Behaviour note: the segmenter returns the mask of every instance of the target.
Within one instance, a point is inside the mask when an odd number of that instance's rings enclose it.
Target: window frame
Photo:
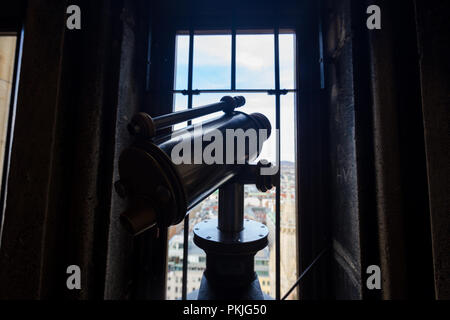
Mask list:
[[[14,58],[13,74],[9,105],[6,127],[5,147],[2,170],[0,173],[1,177],[0,194],[0,244],[1,246],[3,235],[3,225],[6,206],[6,201],[8,182],[11,153],[16,106],[17,102],[18,83],[20,75],[21,58],[24,34],[24,30],[20,21],[14,21],[16,22],[9,25],[0,27],[0,36],[14,36],[16,40]]]
[[[224,9],[209,3],[197,8],[194,3],[184,7],[165,7],[162,2],[152,8],[147,28],[148,32],[146,86],[146,95],[141,110],[155,116],[172,112],[173,102],[173,81],[175,42],[175,34],[177,30],[226,30],[232,25],[239,29],[254,30],[270,29],[275,26],[294,30],[296,35],[295,50],[296,73],[295,78],[298,90],[296,97],[295,122],[298,131],[295,138],[297,233],[297,274],[302,275],[301,284],[296,287],[299,299],[312,298],[319,296],[331,296],[332,284],[330,275],[333,271],[329,254],[324,255],[314,268],[308,268],[324,247],[330,247],[332,216],[328,166],[329,154],[329,143],[327,133],[329,129],[328,117],[329,113],[324,99],[324,76],[327,65],[323,58],[321,21],[320,14],[323,9],[318,2],[299,2],[273,7],[265,3],[260,3],[261,7],[256,11],[245,3],[237,10],[232,3],[223,3]],[[166,291],[167,261],[167,230],[160,230],[157,237],[155,232],[148,232],[135,241],[136,249],[134,267],[136,272],[133,296],[142,299],[164,299]]]
[[[175,77],[175,67],[173,76],[174,82],[172,94],[181,94],[188,97],[188,109],[193,108],[193,96],[203,93],[265,93],[275,96],[275,116],[276,128],[279,132],[281,128],[281,96],[286,95],[291,92],[297,94],[297,85],[294,76],[294,88],[280,88],[280,61],[279,38],[279,34],[294,34],[294,43],[296,35],[295,28],[285,28],[281,29],[275,25],[273,28],[255,29],[237,29],[234,25],[228,30],[201,29],[197,30],[191,27],[188,31],[184,30],[178,30],[175,37],[179,35],[189,35],[188,74],[187,89],[176,89]],[[274,41],[274,88],[244,89],[236,89],[236,36],[239,34],[268,34],[273,35]],[[197,35],[225,35],[231,35],[231,84],[229,89],[203,89],[193,88],[194,46],[194,37]],[[276,175],[275,192],[275,287],[275,297],[277,300],[281,299],[281,279],[280,230],[281,194],[280,169]],[[188,245],[184,245],[183,250],[182,295],[181,300],[187,300]],[[189,214],[184,218],[183,239],[184,244],[189,242]],[[281,139],[279,134],[276,143],[276,149],[281,150]],[[295,47],[294,50],[294,68],[296,67],[295,58]],[[297,205],[295,209],[295,215],[297,215]],[[193,124],[189,120],[188,125]]]

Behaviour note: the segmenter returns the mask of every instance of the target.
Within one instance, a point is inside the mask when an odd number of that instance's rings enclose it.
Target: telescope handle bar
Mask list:
[[[242,96],[230,97],[232,96],[224,96],[220,102],[194,108],[156,117],[152,117],[145,113],[140,113],[134,116],[128,127],[129,132],[133,135],[144,137],[153,137],[156,135],[156,131],[167,128],[179,123],[217,112],[222,111],[228,114],[233,112],[235,108],[239,108],[245,104],[245,98]]]
[[[226,113],[230,113],[234,111],[234,109],[243,106],[245,103],[245,98],[241,96],[234,97],[226,96],[221,99],[220,102],[198,107],[186,110],[180,111],[165,115],[153,118],[157,130],[169,127],[175,124],[190,120],[196,118],[216,112],[223,111]]]

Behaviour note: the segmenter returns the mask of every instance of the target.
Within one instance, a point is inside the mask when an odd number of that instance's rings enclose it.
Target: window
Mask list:
[[[9,148],[8,144],[9,138],[8,136],[11,115],[11,107],[13,99],[14,78],[15,66],[16,52],[17,36],[14,34],[0,34],[0,178],[0,185],[2,198],[2,202],[5,194],[5,182],[6,172],[8,165]],[[0,228],[1,230],[2,217],[2,213],[0,213]]]
[[[173,98],[175,111],[217,102],[225,95],[243,95],[246,99],[246,104],[238,110],[246,113],[259,112],[265,114],[270,121],[273,129],[279,128],[280,158],[280,177],[279,186],[266,193],[261,193],[252,185],[245,185],[245,195],[244,210],[245,218],[253,219],[267,225],[270,231],[269,245],[255,255],[255,271],[258,275],[263,292],[279,299],[297,279],[297,259],[295,187],[296,174],[295,155],[295,142],[292,138],[295,134],[295,66],[294,53],[295,33],[288,31],[268,30],[250,33],[242,29],[234,32],[218,31],[215,35],[211,32],[181,32],[176,36],[175,77]],[[218,190],[209,197],[190,211],[184,222],[170,228],[169,235],[168,273],[175,273],[184,280],[179,284],[180,292],[175,299],[186,298],[188,288],[194,290],[199,288],[203,271],[206,265],[206,254],[192,242],[192,228],[202,220],[217,217],[218,211]],[[276,163],[277,136],[273,133],[264,146],[260,158]],[[194,124],[218,116],[219,113],[192,120]],[[185,244],[184,249],[171,250],[173,243]],[[174,125],[174,130],[184,127],[190,123]],[[297,299],[296,290],[288,298]]]
[[[13,85],[13,77],[16,46],[16,36],[0,36],[0,172],[3,172],[3,164],[5,148],[5,143],[7,132],[9,112],[10,109],[11,93]]]

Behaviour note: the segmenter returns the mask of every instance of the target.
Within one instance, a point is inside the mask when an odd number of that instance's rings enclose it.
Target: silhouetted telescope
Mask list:
[[[251,180],[262,189],[266,190],[272,187],[271,180],[260,176],[257,171],[262,164],[252,166],[248,164],[258,157],[263,143],[271,134],[271,126],[269,120],[263,115],[259,113],[246,114],[234,110],[246,104],[244,97],[222,97],[219,103],[208,105],[153,118],[144,113],[137,114],[128,126],[129,132],[138,138],[133,145],[122,152],[119,162],[120,181],[116,183],[116,189],[120,196],[129,198],[129,209],[121,215],[122,224],[133,234],[138,234],[156,225],[166,227],[180,223],[188,211],[220,187],[241,174],[243,179]],[[251,146],[251,139],[245,139],[245,152],[239,152],[239,142],[235,136],[234,150],[227,150],[226,136],[229,129],[246,131],[251,128],[257,133],[261,130],[266,130],[266,136],[261,138],[259,134],[256,135],[257,148]],[[157,134],[163,130],[179,123],[213,113],[223,111],[223,116],[201,123],[201,130],[192,125],[172,133]],[[222,150],[217,150],[223,157],[216,163],[206,163],[202,157],[204,150],[212,143],[217,143],[217,133],[222,134]],[[180,148],[181,144],[185,147],[177,155],[188,161],[176,164],[172,160],[173,148]],[[234,154],[232,161],[228,160],[230,153]],[[215,135],[215,141],[211,141],[210,135]],[[186,151],[191,152],[188,156],[182,153]]]
[[[268,228],[260,222],[244,219],[244,184],[255,184],[259,190],[264,192],[272,188],[275,176],[263,175],[261,170],[271,166],[262,162],[251,164],[260,154],[263,144],[271,134],[271,126],[269,120],[260,113],[248,114],[234,110],[245,104],[244,97],[223,97],[219,103],[208,105],[153,118],[144,113],[137,114],[128,126],[129,132],[137,137],[132,146],[122,152],[119,162],[120,181],[116,182],[116,191],[123,197],[128,197],[128,210],[121,215],[122,224],[133,234],[138,234],[154,226],[163,228],[180,223],[191,209],[219,188],[219,208],[218,219],[204,220],[194,227],[194,243],[206,252],[206,267],[199,291],[192,292],[188,298],[206,300],[223,299],[262,300],[266,298],[262,293],[254,266],[254,255],[268,245]],[[220,117],[168,133],[167,127],[219,111],[225,112]]]

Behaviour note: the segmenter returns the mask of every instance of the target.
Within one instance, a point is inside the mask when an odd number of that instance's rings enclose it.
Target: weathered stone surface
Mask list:
[[[436,298],[441,299],[450,299],[450,164],[450,76],[450,20],[445,12],[450,10],[448,0],[428,2],[416,1],[416,10],[417,16],[420,59],[420,67],[422,87],[423,119],[424,123],[430,209],[435,280]]]
[[[335,295],[338,299],[362,299],[361,281],[360,232],[356,151],[355,120],[355,107],[353,79],[353,58],[351,20],[350,1],[328,2],[324,36],[326,59],[329,63],[326,65],[327,93],[327,103],[329,103],[330,143],[331,178],[332,210],[329,217],[332,221],[333,279]]]

